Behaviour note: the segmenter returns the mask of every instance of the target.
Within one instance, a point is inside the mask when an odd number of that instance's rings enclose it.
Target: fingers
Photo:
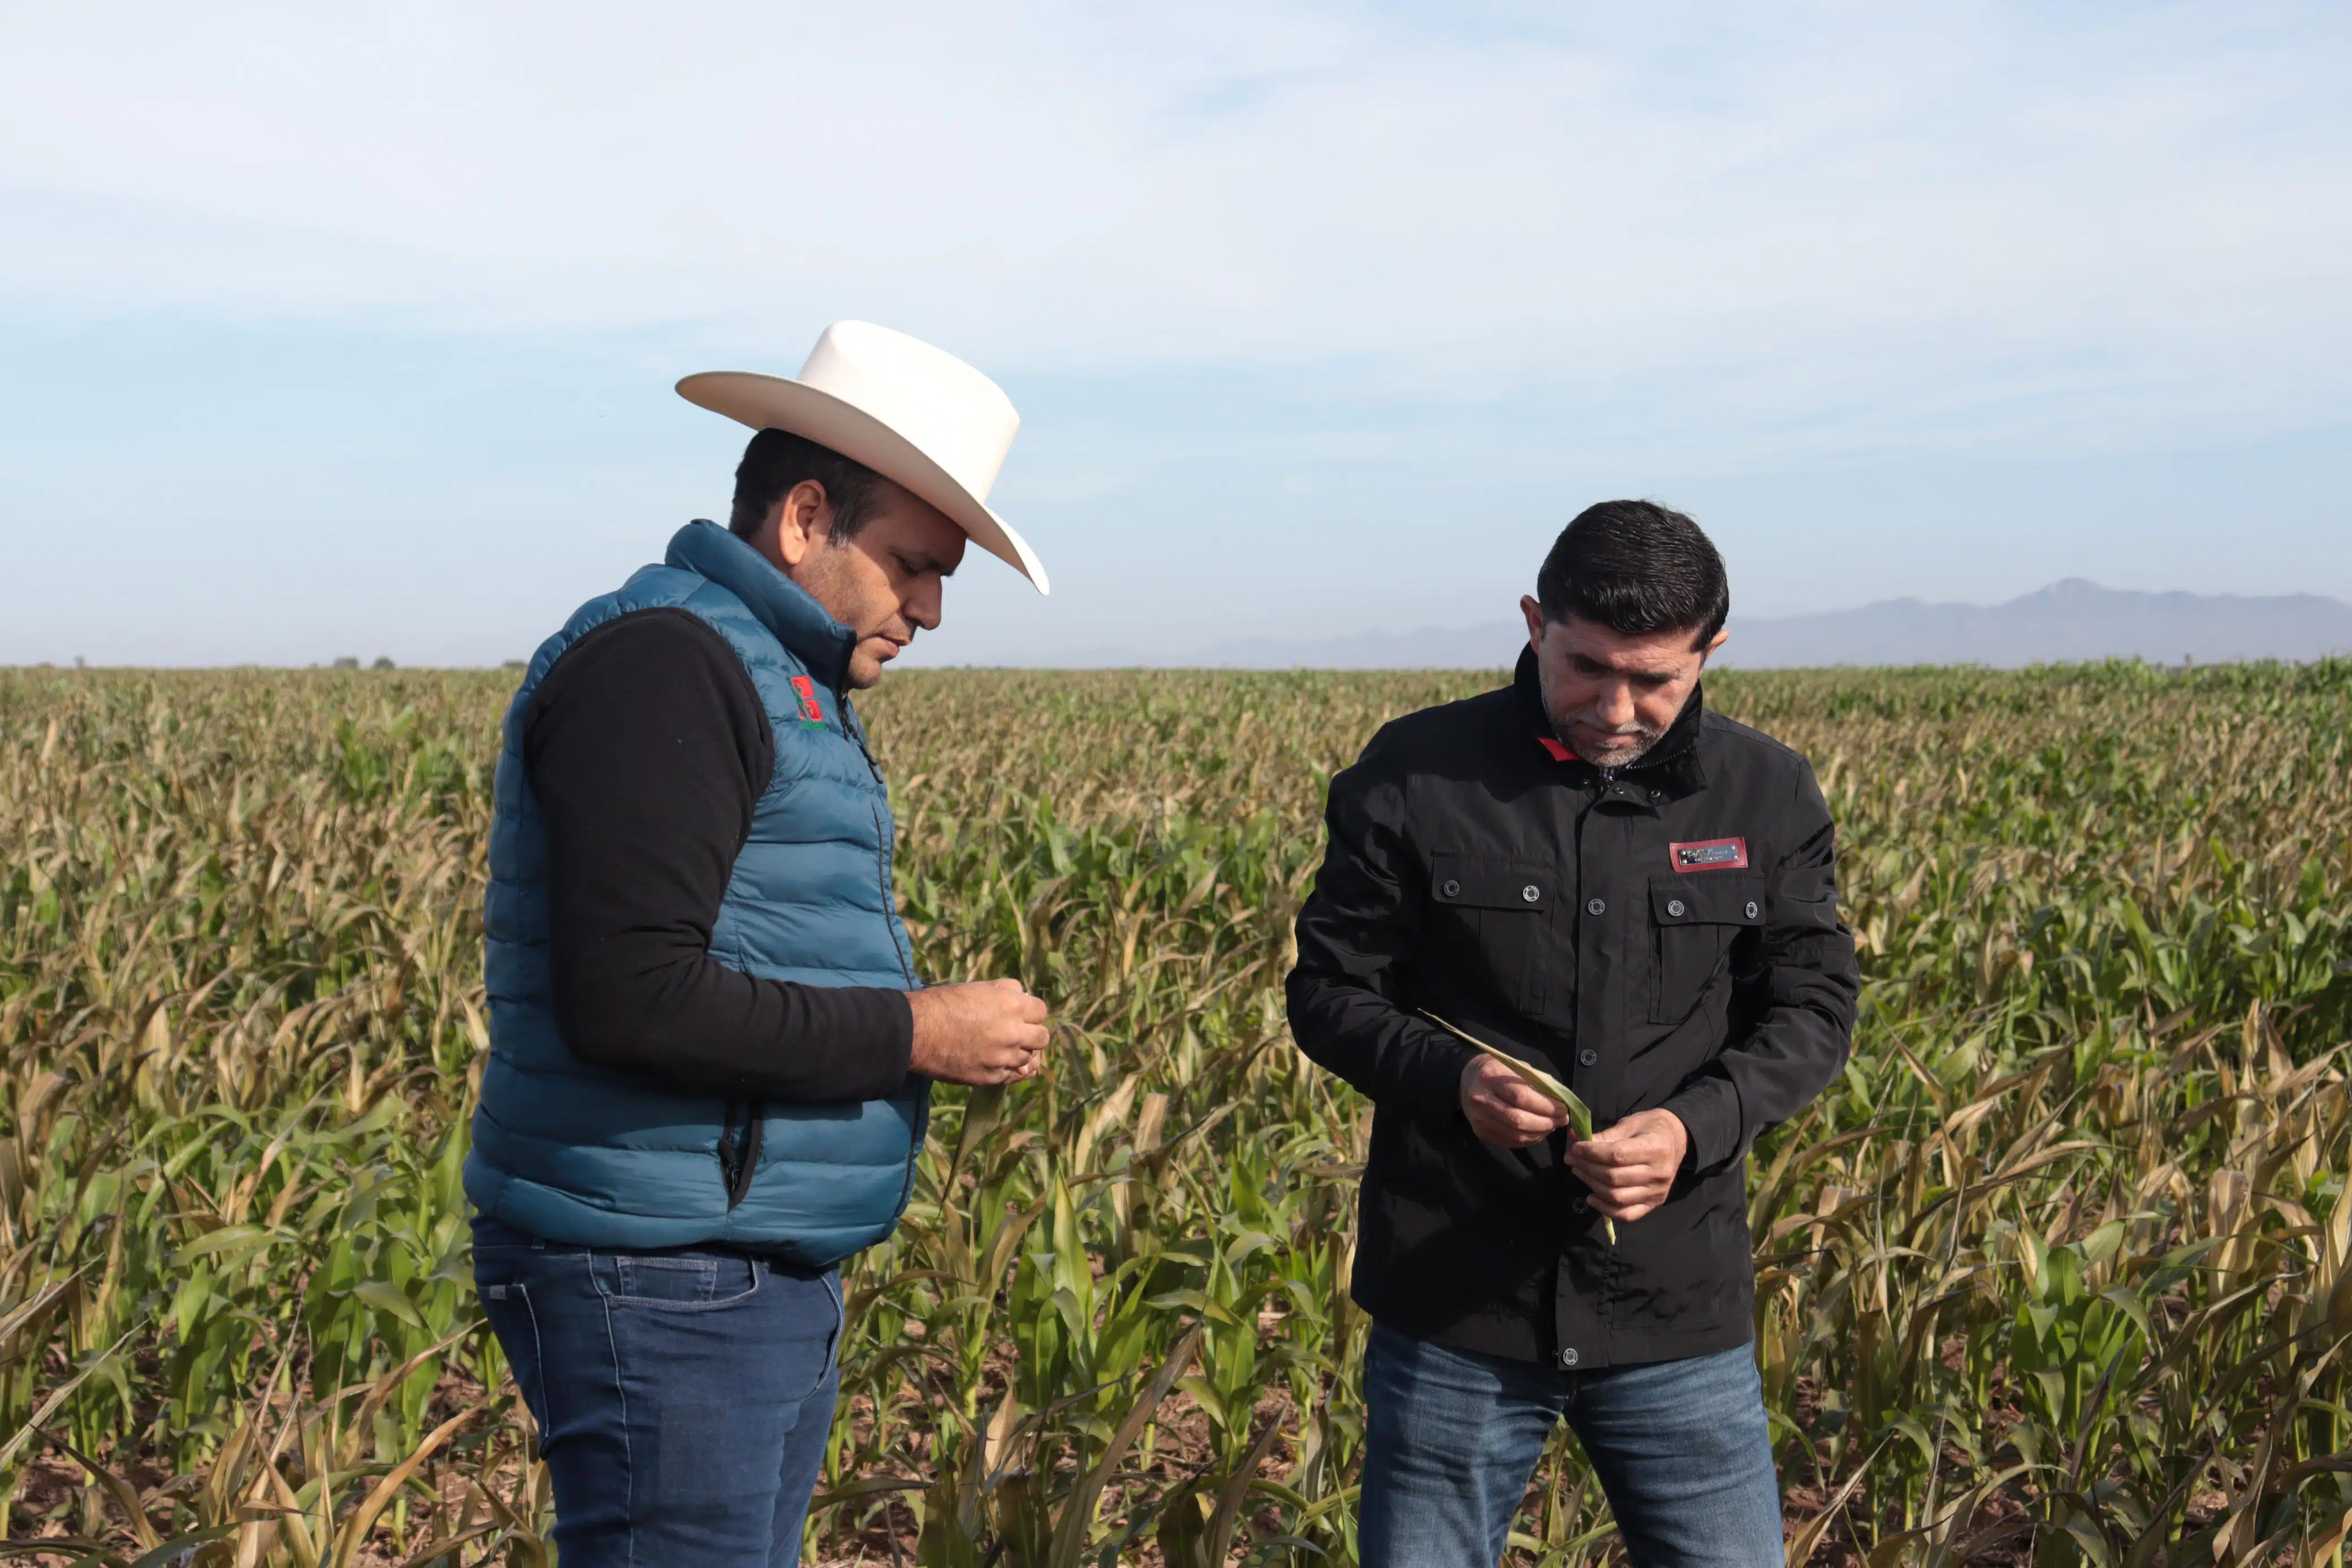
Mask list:
[[[1640,1218],[1663,1205],[1672,1194],[1671,1181],[1643,1180],[1608,1186],[1589,1184],[1587,1201],[1592,1210],[1609,1218],[1622,1221]]]
[[[1467,1097],[1521,1113],[1542,1118],[1555,1125],[1566,1125],[1568,1113],[1562,1107],[1507,1071],[1496,1066],[1491,1073],[1485,1074],[1469,1085]]]
[[[1664,1200],[1664,1193],[1622,1202],[1605,1200],[1596,1196],[1590,1200],[1591,1209],[1609,1219],[1620,1222],[1629,1222],[1639,1219],[1659,1207]]]
[[[1515,1141],[1508,1146],[1517,1146],[1547,1136],[1565,1124],[1564,1119],[1549,1114],[1533,1113],[1490,1102],[1474,1099],[1466,1109],[1475,1128],[1480,1128],[1482,1137],[1487,1129],[1506,1134]]]
[[[1475,1134],[1483,1141],[1501,1148],[1520,1148],[1544,1138],[1566,1124],[1566,1114],[1548,1101],[1538,1098],[1538,1109],[1529,1110],[1489,1096],[1481,1090],[1464,1096],[1464,1110]]]
[[[915,1026],[909,1066],[935,1079],[977,1086],[1003,1085],[1037,1076],[1050,1041],[1048,1006],[1016,979],[1003,978],[940,987],[909,994]]]
[[[1579,1139],[1574,1146],[1578,1157],[1597,1168],[1634,1167],[1656,1164],[1678,1165],[1682,1151],[1669,1139],[1654,1132],[1623,1133],[1619,1126],[1596,1132],[1591,1137]]]
[[[1549,1135],[1560,1124],[1547,1112],[1531,1112],[1475,1092],[1463,1098],[1463,1113],[1470,1117],[1470,1130],[1487,1142],[1512,1151]]]
[[[1586,1185],[1591,1207],[1610,1218],[1621,1220],[1637,1218],[1657,1207],[1670,1197],[1676,1169],[1665,1162],[1630,1166],[1609,1166],[1580,1157],[1586,1146],[1580,1144],[1570,1147],[1568,1162],[1573,1174]]]
[[[1482,1141],[1493,1146],[1505,1149],[1517,1149],[1538,1142],[1549,1135],[1549,1128],[1529,1127],[1508,1122],[1473,1119],[1471,1124],[1474,1134]]]
[[[1543,1123],[1513,1116],[1473,1117],[1472,1129],[1482,1140],[1507,1148],[1521,1147],[1547,1137],[1554,1130]]]
[[[1042,1051],[1000,1050],[983,1053],[971,1065],[967,1074],[950,1080],[978,1086],[1004,1085],[1034,1078],[1041,1071],[1045,1058]]]
[[[1552,1101],[1513,1075],[1506,1073],[1500,1082],[1488,1091],[1492,1097],[1525,1113],[1559,1118],[1560,1124],[1565,1124],[1566,1113]]]
[[[1662,1141],[1635,1141],[1612,1144],[1602,1143],[1597,1138],[1576,1140],[1568,1152],[1569,1164],[1592,1186],[1621,1186],[1646,1180],[1671,1182],[1679,1164],[1677,1153]]]

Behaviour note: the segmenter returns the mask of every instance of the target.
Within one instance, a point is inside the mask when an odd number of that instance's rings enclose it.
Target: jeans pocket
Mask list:
[[[696,1312],[725,1308],[748,1300],[760,1291],[760,1269],[748,1259],[726,1255],[699,1253],[646,1255],[619,1253],[596,1255],[592,1270],[598,1291],[615,1304],[668,1311]]]
[[[804,1403],[817,1394],[834,1375],[845,1321],[845,1308],[838,1270],[829,1270],[817,1281],[825,1307],[818,1309],[828,1320],[814,1376],[807,1388],[794,1403]]]
[[[512,1375],[542,1439],[550,1425],[544,1372],[544,1363],[537,1316],[530,1298],[528,1285],[518,1280],[483,1280],[478,1273],[478,1292],[486,1316],[506,1358]]]

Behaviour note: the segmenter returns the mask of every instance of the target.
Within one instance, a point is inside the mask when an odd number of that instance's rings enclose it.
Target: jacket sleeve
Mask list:
[[[1757,964],[1738,981],[1750,999],[1734,1014],[1753,1023],[1665,1103],[1689,1133],[1691,1164],[1696,1175],[1713,1175],[1744,1155],[1759,1133],[1798,1113],[1837,1078],[1849,1054],[1861,979],[1854,944],[1837,910],[1833,829],[1828,809],[1809,767],[1800,772],[1791,813],[1793,846],[1774,865],[1768,886],[1768,919],[1762,930]]]
[[[708,946],[758,798],[772,773],[774,740],[743,664],[708,625],[685,612],[654,609],[622,617],[591,632],[565,653],[543,680],[526,720],[524,758],[547,830],[551,986],[558,1030],[569,1050],[590,1063],[659,1076],[676,1083],[787,1103],[849,1103],[896,1092],[908,1071],[913,1021],[907,997],[890,988],[815,987],[751,976],[711,958]]]
[[[1297,923],[1298,958],[1286,983],[1288,1015],[1294,1037],[1307,1055],[1376,1101],[1451,1108],[1457,1103],[1459,1079],[1471,1050],[1409,1009],[1401,997],[1404,968],[1425,916],[1426,886],[1405,833],[1405,769],[1383,731],[1354,766],[1335,776],[1328,792],[1327,855]]]

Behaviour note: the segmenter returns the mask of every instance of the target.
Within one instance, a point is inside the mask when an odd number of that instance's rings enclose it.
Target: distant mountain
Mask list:
[[[1999,605],[1984,606],[1901,599],[1849,610],[1786,617],[1735,617],[1720,663],[1728,667],[1760,668],[1857,664],[1975,664],[1999,667],[2131,657],[2168,664],[2275,659],[2302,661],[2352,653],[2352,605],[2314,595],[2252,597],[2111,590],[2073,578]],[[1523,642],[1521,627],[1499,621],[1492,625],[1458,629],[1423,628],[1302,641],[1255,638],[1147,655],[1125,648],[1097,648],[1054,662],[1065,667],[1132,666],[1258,668],[1498,668],[1511,664]]]
[[[1732,667],[1780,667],[1846,664],[1977,664],[1999,667],[2135,657],[2160,664],[2236,662],[2259,659],[2311,660],[2332,653],[2352,653],[2352,605],[2314,595],[2252,597],[2109,590],[2084,580],[2071,579],[1996,606],[1896,600],[1844,611],[1780,618],[1736,619],[1721,662]]]

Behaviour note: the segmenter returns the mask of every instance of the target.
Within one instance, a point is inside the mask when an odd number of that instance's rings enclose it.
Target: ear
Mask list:
[[[1703,667],[1709,657],[1730,639],[1727,627],[1718,631],[1701,652],[1701,664]]]
[[[804,480],[794,486],[777,504],[777,551],[788,571],[799,566],[829,538],[832,511],[823,486],[814,480]]]
[[[1539,652],[1545,623],[1540,602],[1534,596],[1523,596],[1519,603],[1528,627],[1529,645]]]

